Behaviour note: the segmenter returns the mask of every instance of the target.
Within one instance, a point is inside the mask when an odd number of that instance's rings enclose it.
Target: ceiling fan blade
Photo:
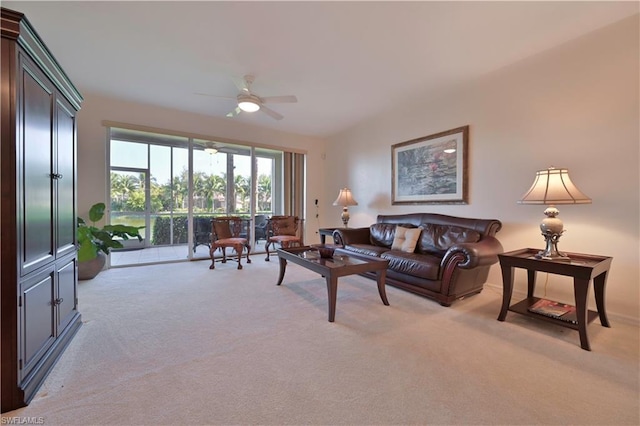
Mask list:
[[[220,96],[211,94],[203,93],[193,93],[196,95],[202,96],[213,97],[221,99],[236,100],[237,98],[238,97]]]
[[[280,114],[271,109],[264,106],[261,106],[260,111],[262,111],[271,117],[276,120],[280,120],[284,117]]]
[[[226,117],[227,117],[231,118],[236,116],[240,114],[241,110],[239,107],[236,107],[236,108],[227,114],[226,113]]]
[[[298,102],[296,96],[290,95],[288,96],[279,96],[261,97],[262,102],[265,103],[294,103]]]
[[[231,77],[231,79],[233,83],[239,92],[242,93],[247,92],[247,83],[245,79],[243,78],[235,77]]]

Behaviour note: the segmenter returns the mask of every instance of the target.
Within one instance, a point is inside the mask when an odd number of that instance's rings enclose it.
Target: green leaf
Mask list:
[[[110,248],[120,248],[124,247],[122,243],[121,243],[117,240],[109,240],[111,241],[107,241],[103,244],[106,244],[104,245]]]
[[[91,208],[89,212],[89,218],[93,223],[97,222],[103,218],[106,207],[105,203],[95,203]]]
[[[137,227],[119,224],[113,225],[106,225],[103,229],[113,235],[121,238],[127,240],[131,237],[137,237],[139,241],[142,241],[142,237],[139,233],[139,229],[143,229],[145,226]]]
[[[85,244],[80,244],[78,251],[78,262],[88,261],[93,259],[97,257],[97,250],[95,246],[90,243]]]

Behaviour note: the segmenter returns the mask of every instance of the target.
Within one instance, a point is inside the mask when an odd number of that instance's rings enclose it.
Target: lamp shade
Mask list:
[[[351,193],[350,189],[346,188],[342,189],[341,189],[337,198],[334,202],[333,205],[338,206],[353,206],[358,205],[358,204],[353,197],[352,193]]]
[[[571,204],[588,204],[593,201],[584,194],[574,185],[569,176],[567,169],[551,167],[547,169],[538,171],[531,187],[521,198],[517,203],[526,204],[543,204],[548,205]]]

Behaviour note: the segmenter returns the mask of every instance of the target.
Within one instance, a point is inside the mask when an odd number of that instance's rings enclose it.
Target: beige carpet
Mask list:
[[[373,281],[358,276],[339,279],[336,323],[328,323],[326,285],[321,277],[298,266],[290,264],[283,285],[277,288],[278,261],[266,262],[259,255],[240,272],[233,261],[209,271],[207,261],[105,270],[95,280],[79,282],[79,299],[84,324],[28,408],[3,414],[3,425],[13,418],[41,418],[46,425],[90,425],[321,424],[475,424],[639,425],[639,328],[612,320],[613,329],[602,328],[597,320],[589,326],[592,352],[580,349],[578,332],[509,313],[506,322],[496,321],[502,296],[494,286],[447,309],[437,303],[388,286],[389,307],[382,304]]]

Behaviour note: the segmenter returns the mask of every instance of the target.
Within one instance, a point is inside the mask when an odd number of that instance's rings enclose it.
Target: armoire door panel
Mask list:
[[[22,247],[22,275],[54,260],[53,235],[53,215],[52,140],[53,94],[44,84],[45,79],[43,75],[30,67],[30,63],[23,59],[22,76],[23,105],[21,111],[22,117],[21,122],[23,139],[20,146],[23,157],[22,171],[21,176],[22,180],[20,202],[22,213],[20,228]]]
[[[54,301],[57,307],[57,315],[58,319],[57,330],[57,334],[61,333],[73,318],[77,311],[76,300],[77,300],[76,287],[76,260],[72,259],[70,262],[58,269],[57,292],[57,296]]]
[[[55,342],[55,318],[54,311],[55,307],[53,303],[54,297],[54,269],[51,268],[21,284],[22,290],[21,322],[21,357],[23,364],[21,373],[22,379],[30,371],[44,353]]]
[[[76,192],[75,171],[75,118],[71,107],[64,104],[60,98],[56,103],[56,130],[55,134],[56,182],[57,189],[56,212],[57,219],[56,254],[58,258],[76,251],[76,221],[75,200]]]

